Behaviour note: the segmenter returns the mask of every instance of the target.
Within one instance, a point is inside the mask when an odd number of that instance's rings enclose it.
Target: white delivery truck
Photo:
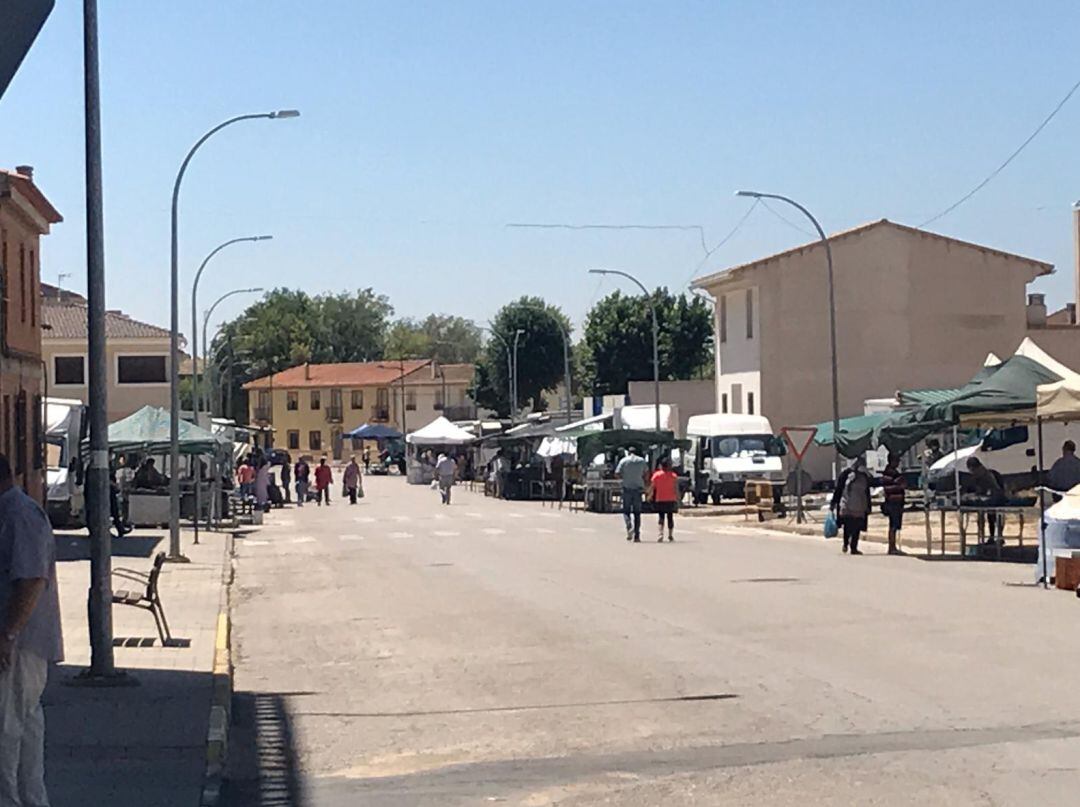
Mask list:
[[[85,404],[76,399],[46,398],[43,403],[45,428],[47,484],[46,511],[53,526],[58,528],[85,527],[84,471],[80,449],[88,424]]]
[[[783,460],[786,450],[782,439],[773,435],[771,424],[766,417],[755,415],[717,413],[691,416],[688,421],[686,439],[691,442],[686,464],[690,471],[695,502],[700,504],[710,500],[718,504],[724,498],[743,498],[745,482],[752,479],[783,483],[785,479]]]

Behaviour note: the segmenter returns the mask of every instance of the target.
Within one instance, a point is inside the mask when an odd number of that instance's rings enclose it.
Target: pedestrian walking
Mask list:
[[[316,497],[318,506],[322,506],[323,500],[329,507],[330,501],[330,486],[333,480],[331,468],[327,465],[326,458],[321,457],[318,465],[315,470]]]
[[[887,516],[889,524],[888,539],[888,554],[903,554],[899,548],[899,534],[901,530],[906,497],[906,480],[899,468],[900,458],[897,454],[889,452],[886,466],[882,473],[881,479],[884,495],[883,513]]]
[[[371,452],[370,446],[364,446],[362,457],[364,468],[364,475],[370,474]]]
[[[244,459],[238,469],[237,480],[239,485],[241,497],[245,499],[252,497],[254,490],[254,484],[256,476],[256,472],[249,459]]]
[[[357,464],[355,456],[353,456],[343,472],[343,488],[345,493],[348,497],[351,505],[355,505],[357,501],[358,493],[361,483],[360,479],[361,475],[359,465]]]
[[[47,679],[49,665],[64,660],[55,563],[55,539],[45,513],[35,501],[15,485],[8,457],[0,453],[0,806],[46,807],[49,803],[44,780],[45,726],[41,698]]]
[[[294,465],[293,472],[298,506],[302,507],[306,502],[309,483],[310,469],[306,461],[301,456]]]
[[[435,465],[434,473],[437,480],[442,502],[445,506],[451,504],[451,490],[454,483],[457,471],[457,465],[454,459],[444,454],[440,454]]]
[[[674,514],[677,508],[678,498],[678,475],[673,471],[670,458],[661,459],[660,467],[652,475],[650,481],[650,488],[655,511],[658,515],[659,524],[658,531],[658,542],[663,542],[665,536],[664,529],[665,519],[667,523],[667,538],[669,542],[674,542]]]
[[[284,499],[285,503],[290,503],[291,499],[290,472],[290,464],[287,459],[281,466],[280,478],[283,491]]]
[[[621,482],[622,512],[626,529],[626,541],[640,542],[640,530],[642,507],[642,501],[648,464],[644,458],[638,455],[635,447],[630,446],[615,468],[615,475]]]
[[[872,480],[866,468],[865,459],[861,456],[853,460],[838,478],[831,502],[831,507],[843,531],[843,553],[850,551],[852,555],[861,555],[858,545],[860,535],[866,529],[870,505],[870,491]]]
[[[269,512],[270,482],[269,463],[262,459],[255,470],[254,491],[257,508],[265,512]]]

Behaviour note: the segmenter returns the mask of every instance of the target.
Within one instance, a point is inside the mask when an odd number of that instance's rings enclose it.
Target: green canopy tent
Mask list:
[[[108,431],[109,449],[116,452],[139,451],[150,454],[160,454],[170,451],[170,419],[168,410],[148,405],[129,416],[110,425]],[[227,450],[230,445],[224,437],[214,434],[192,423],[181,421],[179,436],[180,452],[184,454],[212,454],[223,448]]]
[[[579,460],[584,465],[599,454],[620,450],[633,446],[644,456],[650,454],[652,449],[677,448],[683,451],[689,451],[690,441],[676,439],[672,431],[664,431],[619,429],[599,432],[589,432],[577,437],[577,451]]]

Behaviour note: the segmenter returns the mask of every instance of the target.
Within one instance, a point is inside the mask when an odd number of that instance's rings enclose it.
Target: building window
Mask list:
[[[43,401],[42,396],[38,395],[33,398],[33,466],[34,470],[40,470],[44,465],[44,444],[43,421]]]
[[[83,386],[86,382],[86,356],[54,356],[54,384],[58,386],[64,385],[75,386]]]
[[[39,296],[36,292],[35,283],[35,278],[37,274],[35,270],[35,252],[32,248],[29,252],[29,277],[30,299],[30,307],[31,327],[36,327],[37,323],[37,305]]]
[[[755,415],[755,395],[753,391],[748,391],[747,396],[747,413],[751,415]]]
[[[320,410],[321,406],[321,392],[318,390],[312,390],[310,393],[310,409],[314,411],[316,410]]]
[[[363,398],[363,390],[351,390],[351,408],[355,410],[362,409],[364,405]]]
[[[27,319],[27,302],[28,296],[27,287],[26,258],[24,246],[20,244],[19,251],[20,279],[20,291],[21,295],[20,300],[21,321],[25,323]]]
[[[719,299],[719,338],[721,343],[726,343],[727,339],[727,314],[726,295],[721,295]]]
[[[117,383],[121,385],[160,384],[167,383],[166,355],[129,355],[117,357]]]
[[[732,414],[743,414],[743,391],[742,384],[732,384],[730,392],[731,392],[731,398]]]
[[[25,391],[20,391],[16,397],[15,401],[14,432],[15,444],[14,471],[16,475],[22,475],[26,473],[27,416],[27,409],[28,403]]]
[[[752,339],[754,336],[753,319],[753,289],[746,289],[746,333],[747,339]]]
[[[290,450],[298,450],[300,447],[300,430],[289,430],[287,433],[287,445]]]
[[[286,405],[288,411],[298,411],[298,393],[294,391],[289,391],[287,394]]]
[[[414,389],[406,391],[405,404],[405,409],[408,411],[415,411],[417,407],[416,393]]]
[[[721,413],[727,414],[729,410],[728,397],[729,399],[728,393],[723,393],[721,396]]]
[[[309,449],[313,451],[322,451],[321,431],[317,430],[309,431]]]

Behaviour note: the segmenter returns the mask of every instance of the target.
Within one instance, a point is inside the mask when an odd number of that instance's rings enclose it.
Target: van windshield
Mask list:
[[[758,435],[717,436],[709,439],[709,450],[710,456],[718,458],[729,458],[743,456],[779,456],[781,452],[774,437],[767,435]]]

